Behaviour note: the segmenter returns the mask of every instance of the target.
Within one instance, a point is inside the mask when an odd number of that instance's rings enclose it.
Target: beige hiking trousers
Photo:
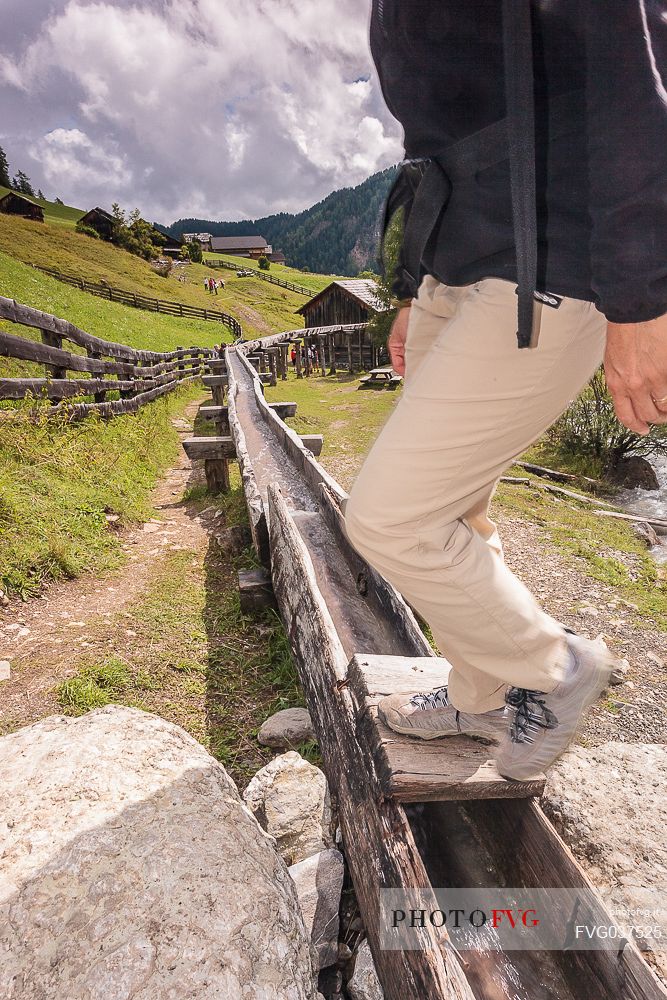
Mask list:
[[[562,625],[546,613],[525,585],[507,567],[495,522],[489,516],[488,506],[502,472],[567,409],[603,360],[607,321],[592,303],[564,297],[558,309],[544,305],[537,344],[518,349],[516,284],[492,277],[464,287],[447,286],[427,275],[412,306],[405,347],[406,367],[402,394],[365,459],[345,505],[345,530],[352,544],[365,559],[396,587],[429,625],[441,654],[450,662],[449,697],[460,711],[482,713],[502,706],[507,685],[549,692],[562,678],[567,653]]]

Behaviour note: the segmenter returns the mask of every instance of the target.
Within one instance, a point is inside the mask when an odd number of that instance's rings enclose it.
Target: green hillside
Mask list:
[[[81,217],[88,210],[83,210],[78,208],[62,205],[36,197],[30,196],[31,200],[37,203],[43,208],[45,216],[45,221],[51,224],[68,226],[73,228]],[[9,189],[0,185],[0,198],[9,193]]]
[[[104,281],[121,289],[195,306],[216,309],[227,312],[240,321],[246,339],[304,326],[302,318],[294,313],[304,303],[304,297],[259,279],[237,277],[233,271],[217,271],[215,276],[224,278],[225,286],[216,296],[204,290],[204,278],[213,272],[204,265],[189,264],[184,270],[186,282],[179,282],[174,272],[168,279],[158,275],[147,262],[109,243],[82,235],[63,225],[41,224],[13,216],[0,215],[0,251],[24,263],[53,268],[92,281]],[[0,264],[0,294],[19,299],[20,295],[12,289],[12,276]],[[48,310],[48,306],[34,300],[31,305]],[[39,299],[41,277],[35,286],[35,293]],[[214,326],[212,336],[221,336],[221,331]],[[135,317],[138,311],[126,309],[129,315]]]
[[[212,322],[182,319],[131,308],[98,298],[46,275],[0,251],[0,293],[25,304],[68,319],[86,332],[104,339],[141,349],[160,351],[171,351],[177,347],[194,345],[208,347],[221,341],[230,342],[234,338],[227,327]],[[36,337],[38,332],[0,319],[0,328],[14,335]],[[17,363],[8,359],[0,358],[0,376]]]

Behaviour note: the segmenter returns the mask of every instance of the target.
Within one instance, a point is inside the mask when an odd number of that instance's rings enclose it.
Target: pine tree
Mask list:
[[[9,172],[8,161],[4,149],[0,146],[0,186],[11,187]]]
[[[35,198],[35,192],[32,186],[30,179],[23,171],[19,170],[13,180],[11,186],[18,192]]]
[[[40,188],[37,193],[37,197],[42,200],[46,200],[44,194]]]

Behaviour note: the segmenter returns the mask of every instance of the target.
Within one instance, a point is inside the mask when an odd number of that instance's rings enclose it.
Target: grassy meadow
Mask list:
[[[52,268],[93,282],[104,282],[124,290],[204,308],[218,309],[229,313],[241,323],[246,339],[301,327],[304,320],[295,313],[305,300],[303,296],[255,278],[237,278],[233,271],[216,271],[215,276],[225,281],[225,287],[213,296],[204,289],[204,279],[214,272],[204,265],[189,264],[174,270],[167,279],[156,273],[149,263],[106,242],[78,233],[64,225],[41,224],[13,216],[0,214],[0,252],[26,264]],[[19,293],[12,290],[12,277],[0,263],[0,294],[19,299]],[[176,274],[182,271],[186,277],[186,282],[177,281]]]

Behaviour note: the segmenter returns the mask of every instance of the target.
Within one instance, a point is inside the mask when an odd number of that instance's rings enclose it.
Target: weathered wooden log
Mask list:
[[[538,475],[560,482],[572,482],[581,481],[589,483],[599,487],[603,485],[600,481],[586,476],[580,475],[569,474],[547,468],[533,463],[517,460],[514,464]]]
[[[176,380],[172,381],[143,393],[136,395],[131,398],[101,403],[85,403],[77,404],[61,403],[55,406],[50,410],[50,414],[64,413],[70,421],[82,419],[94,413],[104,418],[137,412],[141,407],[174,390],[182,383]],[[199,376],[184,379],[186,382],[191,381]]]
[[[257,484],[242,425],[237,412],[236,403],[238,384],[228,363],[230,386],[228,395],[228,416],[231,435],[235,445],[237,459],[241,475],[253,542],[258,557],[266,568],[270,568],[270,549],[266,513],[262,497]],[[239,351],[238,355],[242,360],[252,371],[252,367]],[[261,391],[257,393],[263,401]]]
[[[273,587],[297,665],[330,784],[336,791],[344,843],[355,846],[346,853],[355,888],[365,916],[368,937],[386,1000],[405,1000],[410,997],[438,1000],[445,998],[472,1000],[473,995],[452,948],[444,947],[428,923],[417,932],[424,951],[382,951],[380,944],[379,890],[385,887],[423,888],[430,885],[404,811],[399,804],[383,796],[371,758],[365,755],[356,737],[356,716],[347,684],[347,657],[318,587],[312,562],[294,521],[279,491],[269,484],[268,495]]]
[[[135,362],[152,362],[162,360],[171,360],[175,353],[162,353],[135,349],[99,338],[86,333],[68,321],[36,309],[23,305],[0,295],[0,317],[22,325],[52,333],[85,349],[90,348],[100,352],[102,356]]]

